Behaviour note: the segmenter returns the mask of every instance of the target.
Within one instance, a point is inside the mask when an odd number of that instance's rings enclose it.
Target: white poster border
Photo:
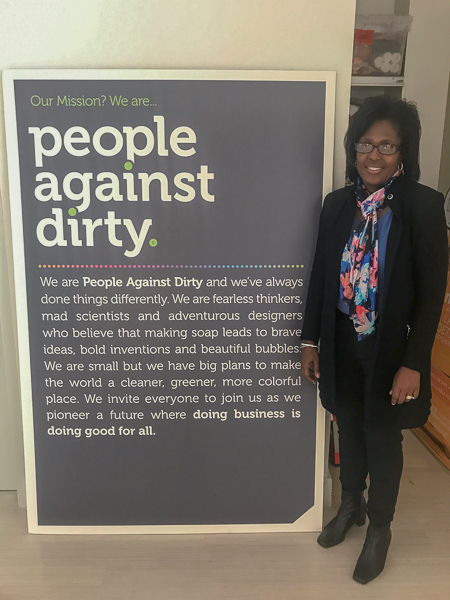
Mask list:
[[[22,223],[22,214],[19,155],[14,87],[15,81],[28,80],[183,80],[324,82],[326,86],[325,109],[323,180],[322,198],[332,191],[336,73],[332,71],[291,71],[251,70],[245,71],[223,70],[8,70],[3,72],[3,81],[8,169],[12,228],[14,273],[19,353],[20,381],[24,438],[26,495],[29,533],[42,534],[180,534],[298,532],[319,531],[322,527],[325,433],[325,413],[317,396],[315,476],[315,504],[295,522],[286,524],[168,525],[110,526],[43,526],[38,524],[36,480],[36,458],[35,454],[30,356],[23,229],[13,224]]]

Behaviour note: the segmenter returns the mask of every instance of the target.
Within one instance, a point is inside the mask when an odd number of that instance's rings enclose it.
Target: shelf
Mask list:
[[[396,87],[401,87],[405,85],[405,80],[404,76],[351,76],[351,85],[355,87],[387,87],[391,86]]]

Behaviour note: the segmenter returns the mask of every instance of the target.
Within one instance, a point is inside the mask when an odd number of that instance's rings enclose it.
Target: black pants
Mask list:
[[[337,420],[339,432],[340,456],[340,480],[344,491],[363,491],[366,487],[367,475],[370,482],[368,494],[368,514],[373,526],[380,526],[388,523],[393,520],[403,466],[402,434],[397,424],[390,423],[368,424],[365,414],[373,372],[374,347],[376,342],[376,334],[358,342],[353,324],[347,316],[337,310],[336,335]]]

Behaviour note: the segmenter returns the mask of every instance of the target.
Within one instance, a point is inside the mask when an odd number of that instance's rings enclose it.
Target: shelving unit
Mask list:
[[[386,94],[398,98],[402,98],[404,82],[404,77],[396,77],[395,79],[402,81],[396,83],[390,82],[384,83],[380,80],[385,79],[380,77],[355,77],[355,79],[363,79],[367,81],[352,83],[351,88],[351,93],[350,104],[359,104],[365,99],[372,96]]]
[[[402,70],[400,75],[385,76],[381,75],[370,76],[358,75],[352,76],[351,81],[351,104],[359,104],[368,97],[376,95],[387,94],[396,98],[402,98],[403,94],[403,88],[405,84],[405,78],[403,74],[404,64],[406,60],[407,50],[407,43],[404,55]],[[409,13],[409,0],[384,0],[376,5],[370,0],[357,0],[356,5],[356,14],[362,17],[373,14],[372,10],[379,11],[374,13],[387,15],[408,17]]]
[[[351,76],[351,87],[393,87],[403,86],[405,82],[404,76],[394,76],[390,77],[374,76]]]

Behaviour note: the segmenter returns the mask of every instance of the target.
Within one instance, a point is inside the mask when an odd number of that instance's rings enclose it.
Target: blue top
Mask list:
[[[392,210],[389,208],[378,220],[378,227],[377,225],[378,233],[378,293],[380,299],[383,292],[384,277],[385,271],[385,264],[387,241],[390,228],[392,221]],[[337,308],[345,314],[349,314],[349,305],[345,303],[342,299],[338,298]],[[355,217],[352,227],[355,232],[360,223]]]

